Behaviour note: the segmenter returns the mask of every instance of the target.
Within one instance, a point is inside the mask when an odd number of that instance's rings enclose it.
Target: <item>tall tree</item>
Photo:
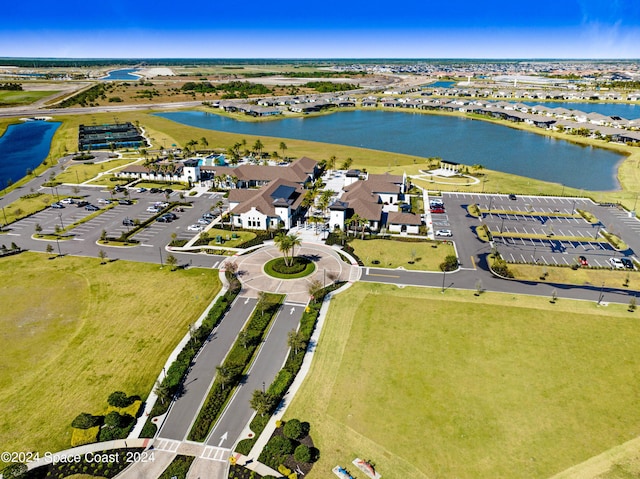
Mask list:
[[[253,147],[254,152],[257,154],[258,158],[261,158],[262,152],[262,148],[263,150],[264,146],[260,139],[257,139],[254,144]]]
[[[291,257],[292,261],[295,254],[295,247],[300,246],[302,242],[302,241],[298,235],[294,233],[288,235],[289,241],[291,248]]]
[[[287,151],[287,146],[285,142],[281,141],[279,145],[279,149],[281,150],[283,158],[286,159],[285,154],[286,149]]]
[[[301,332],[293,329],[288,333],[287,343],[288,345],[294,353],[294,355],[297,355],[299,351],[304,349],[306,346],[306,342]]]
[[[267,393],[260,390],[254,390],[253,395],[250,401],[250,407],[256,411],[262,417],[270,411],[273,405],[273,398]]]
[[[279,250],[283,255],[285,265],[289,266],[290,265],[288,257],[290,252],[292,248],[291,242],[291,238],[285,233],[281,231],[275,236],[274,241],[277,246]]]
[[[203,149],[207,149],[207,148],[209,144],[207,138],[203,136],[200,140],[200,143],[203,147]]]

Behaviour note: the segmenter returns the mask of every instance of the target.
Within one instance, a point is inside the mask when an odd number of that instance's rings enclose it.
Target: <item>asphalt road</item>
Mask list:
[[[254,391],[258,389],[268,388],[278,372],[284,364],[289,350],[287,343],[288,333],[293,329],[297,329],[304,310],[303,306],[284,303],[277,315],[258,353],[250,370],[243,380],[230,402],[208,437],[207,444],[213,446],[232,447],[240,437],[241,433],[253,416],[254,412],[250,407],[249,403]]]
[[[181,441],[185,439],[207,395],[216,374],[216,367],[222,364],[230,348],[255,307],[257,300],[238,296],[222,321],[210,336],[200,352],[194,359],[193,364],[184,381],[183,392],[173,404],[159,432],[159,437]]]

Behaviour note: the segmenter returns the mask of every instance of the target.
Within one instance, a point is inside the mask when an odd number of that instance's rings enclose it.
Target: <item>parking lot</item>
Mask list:
[[[449,223],[463,260],[465,251],[478,242],[473,230],[481,221],[466,214],[467,205],[478,204],[480,209],[492,211],[484,215],[482,220],[494,234],[494,245],[506,261],[520,263],[524,262],[553,265],[569,265],[582,263],[594,267],[613,267],[609,258],[634,258],[634,244],[640,231],[640,222],[629,217],[628,213],[608,206],[599,206],[588,199],[526,196],[492,195],[453,193],[443,194],[447,215],[432,215],[433,229],[437,230]],[[599,232],[605,229],[620,236],[631,248],[624,252],[615,251],[602,237]],[[601,221],[593,225],[577,215],[577,209],[589,211]],[[544,238],[529,238],[534,235],[538,235]],[[570,217],[557,215],[574,215],[579,217]]]
[[[200,197],[180,200],[178,192],[172,192],[167,199],[165,194],[152,193],[148,191],[139,192],[134,188],[129,189],[127,199],[131,200],[131,204],[121,204],[113,200],[107,191],[95,188],[82,187],[80,193],[76,194],[61,187],[58,192],[63,196],[70,195],[77,197],[74,204],[63,204],[57,208],[51,207],[11,224],[11,235],[29,237],[36,232],[36,225],[40,225],[43,234],[53,234],[57,228],[64,229],[75,223],[83,220],[92,214],[96,216],[68,230],[74,241],[96,242],[105,230],[109,237],[117,237],[133,228],[133,224],[138,222],[142,223],[157,215],[160,210],[152,212],[150,206],[162,203],[182,201],[192,203],[190,207],[182,207],[169,222],[154,221],[137,232],[133,237],[142,247],[159,246],[163,247],[171,241],[173,232],[181,239],[189,239],[198,234],[198,231],[189,231],[188,227],[195,223],[221,199],[226,204],[222,195],[214,193],[206,194]],[[113,199],[125,199],[124,194],[116,194]],[[87,210],[88,204],[97,207],[94,212],[90,206]],[[78,206],[79,201],[84,202]]]

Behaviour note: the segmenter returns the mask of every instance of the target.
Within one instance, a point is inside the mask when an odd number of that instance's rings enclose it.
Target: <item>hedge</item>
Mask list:
[[[179,354],[175,361],[169,367],[161,384],[163,388],[166,388],[171,396],[175,395],[179,388],[193,359],[213,330],[219,323],[223,316],[227,311],[229,307],[241,290],[241,286],[238,280],[230,275],[227,278],[230,283],[229,289],[218,299],[207,315],[202,324],[194,334],[192,338]],[[156,431],[156,426],[150,421],[155,417],[163,414],[169,409],[170,401],[156,401],[149,415],[149,417],[141,433],[140,437],[144,437],[149,438],[154,436]]]
[[[296,355],[292,349],[289,354],[284,366],[279,372],[269,387],[268,392],[270,396],[274,398],[274,407],[277,407],[286,393],[295,378],[301,367],[307,350],[299,350]],[[339,282],[328,286],[320,290],[303,314],[300,323],[299,331],[304,341],[308,343],[313,333],[324,297],[329,293],[343,286],[345,282]],[[255,415],[250,424],[251,431],[254,432],[254,438],[240,441],[236,448],[236,452],[247,455],[250,452],[258,438],[268,423],[269,416],[265,416]]]
[[[231,394],[242,378],[242,374],[248,366],[268,326],[275,315],[284,299],[284,295],[267,294],[267,300],[271,305],[263,312],[256,308],[246,327],[247,339],[238,337],[224,361],[223,366],[229,373],[224,386],[218,374],[215,380],[210,392],[188,436],[189,440],[201,442],[205,440],[210,430]]]

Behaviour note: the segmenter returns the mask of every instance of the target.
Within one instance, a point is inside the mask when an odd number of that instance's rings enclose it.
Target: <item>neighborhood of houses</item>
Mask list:
[[[361,99],[350,95],[341,96],[321,95],[278,97],[257,100],[255,104],[231,100],[209,103],[210,107],[222,109],[227,112],[239,113],[259,117],[279,115],[286,111],[305,114],[317,112],[331,108],[354,108],[358,106],[365,108],[399,108],[469,113],[479,114],[514,122],[523,122],[540,128],[584,135],[616,142],[636,144],[640,142],[640,119],[630,119],[542,105],[532,106],[521,103],[502,101],[490,101],[479,99],[486,92],[441,88],[422,91],[419,96],[411,95],[402,96],[400,91],[384,92],[392,96],[379,97],[372,94]],[[593,92],[579,92],[571,93],[542,90],[529,92],[513,98],[546,99],[576,99],[573,95],[595,99]],[[505,98],[513,93],[509,91],[493,91],[490,95],[502,94]],[[628,95],[630,100],[637,101],[640,97],[640,93]],[[604,99],[608,98],[600,94],[597,98]],[[476,95],[475,99],[464,98]],[[453,94],[448,90],[454,90],[457,94]]]

